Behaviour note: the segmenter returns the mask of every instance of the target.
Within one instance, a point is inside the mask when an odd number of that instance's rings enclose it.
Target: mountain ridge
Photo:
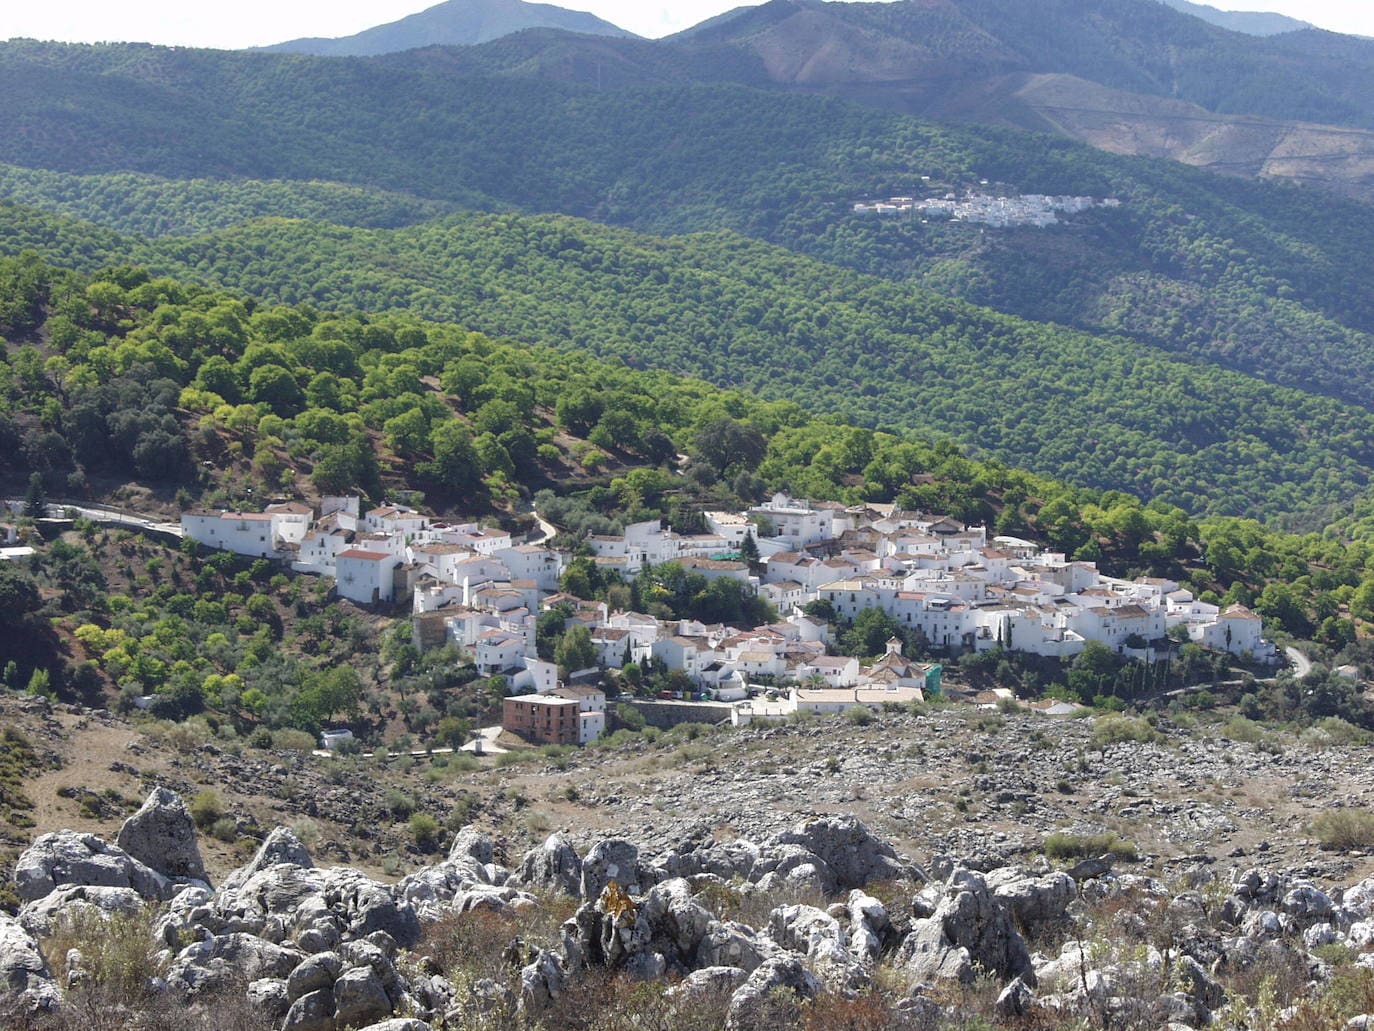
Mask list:
[[[306,37],[258,48],[268,52],[308,54],[318,56],[378,56],[432,45],[475,45],[495,40],[511,33],[533,28],[553,28],[577,33],[635,39],[633,34],[587,12],[575,11],[549,4],[528,2],[524,0],[447,0],[421,12],[344,37]]]
[[[1223,28],[1256,36],[1268,36],[1316,28],[1312,24],[1283,14],[1268,12],[1222,10],[1210,5],[1194,3],[1189,0],[1160,0],[1160,2],[1181,12],[1195,16]]]

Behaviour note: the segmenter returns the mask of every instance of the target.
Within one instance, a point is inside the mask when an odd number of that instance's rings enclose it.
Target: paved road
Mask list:
[[[1295,648],[1287,646],[1285,653],[1292,665],[1295,678],[1301,679],[1312,671],[1312,664],[1308,658]]]
[[[58,519],[64,518],[68,512],[73,511],[85,518],[106,523],[126,526],[131,529],[155,531],[183,538],[184,534],[179,523],[164,523],[152,518],[118,510],[73,503],[54,502],[47,506],[47,517]],[[6,503],[13,509],[22,510],[24,502],[17,500],[11,500]]]
[[[482,737],[482,755],[497,755],[505,753],[509,750],[496,744],[496,739],[504,729],[500,725],[478,729],[476,733]],[[432,755],[443,755],[452,754],[455,750],[451,748],[433,748],[435,749],[414,750],[407,752],[390,752],[389,757],[395,758],[404,756],[413,757],[426,757]],[[315,749],[311,755],[320,758],[334,758],[338,754],[324,749]],[[476,754],[476,741],[472,740],[463,745],[460,751]],[[360,758],[371,759],[375,757],[375,752],[358,753]]]
[[[556,526],[545,519],[537,510],[531,509],[531,513],[539,526],[542,536],[536,537],[532,536],[527,539],[527,543],[533,545],[542,545],[552,540],[559,532]]]

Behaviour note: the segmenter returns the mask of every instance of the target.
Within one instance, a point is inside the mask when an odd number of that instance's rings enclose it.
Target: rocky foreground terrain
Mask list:
[[[33,784],[75,799],[63,777],[129,778],[155,782],[138,810],[106,831],[45,826],[64,812],[40,802],[34,836],[13,866],[17,915],[0,915],[0,1025],[9,1028],[220,1028],[301,1031],[544,1028],[762,1029],[767,1028],[1357,1028],[1374,1025],[1374,882],[1359,843],[1316,840],[1322,813],[1359,814],[1372,789],[1366,748],[1240,726],[1188,726],[1118,717],[1057,723],[1002,713],[887,714],[869,726],[829,720],[738,732],[691,730],[570,756],[531,753],[525,761],[434,778],[400,767],[332,766],[317,757],[151,740],[104,713],[27,703],[6,713],[25,726],[49,768]],[[287,825],[264,833],[245,864],[225,865],[239,848],[199,833],[181,793],[217,781],[244,829],[260,827],[268,813],[313,812],[327,830],[315,851],[356,856],[350,865],[317,865],[312,849]],[[439,862],[374,820],[378,793],[408,782],[427,811],[461,799],[470,824],[449,835]],[[390,852],[405,861],[399,880],[374,869]],[[121,759],[81,750],[82,741],[122,748]]]

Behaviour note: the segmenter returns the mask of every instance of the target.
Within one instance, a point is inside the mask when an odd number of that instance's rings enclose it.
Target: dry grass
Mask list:
[[[1349,851],[1364,850],[1374,846],[1374,812],[1361,809],[1340,809],[1323,812],[1313,820],[1310,828],[1311,832],[1320,842],[1323,848],[1335,851]]]

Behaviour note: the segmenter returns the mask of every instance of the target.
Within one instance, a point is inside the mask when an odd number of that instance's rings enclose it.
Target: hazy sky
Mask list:
[[[386,23],[433,5],[438,0],[236,0],[232,3],[183,0],[0,0],[0,39],[20,36],[71,41],[135,41],[228,48],[262,45],[307,35],[328,36],[348,35],[374,25]],[[651,37],[669,34],[750,0],[567,0],[559,6],[588,10],[628,30]],[[1285,13],[1334,30],[1374,36],[1374,4],[1369,0],[1213,0],[1213,6],[1234,10],[1265,10]]]

